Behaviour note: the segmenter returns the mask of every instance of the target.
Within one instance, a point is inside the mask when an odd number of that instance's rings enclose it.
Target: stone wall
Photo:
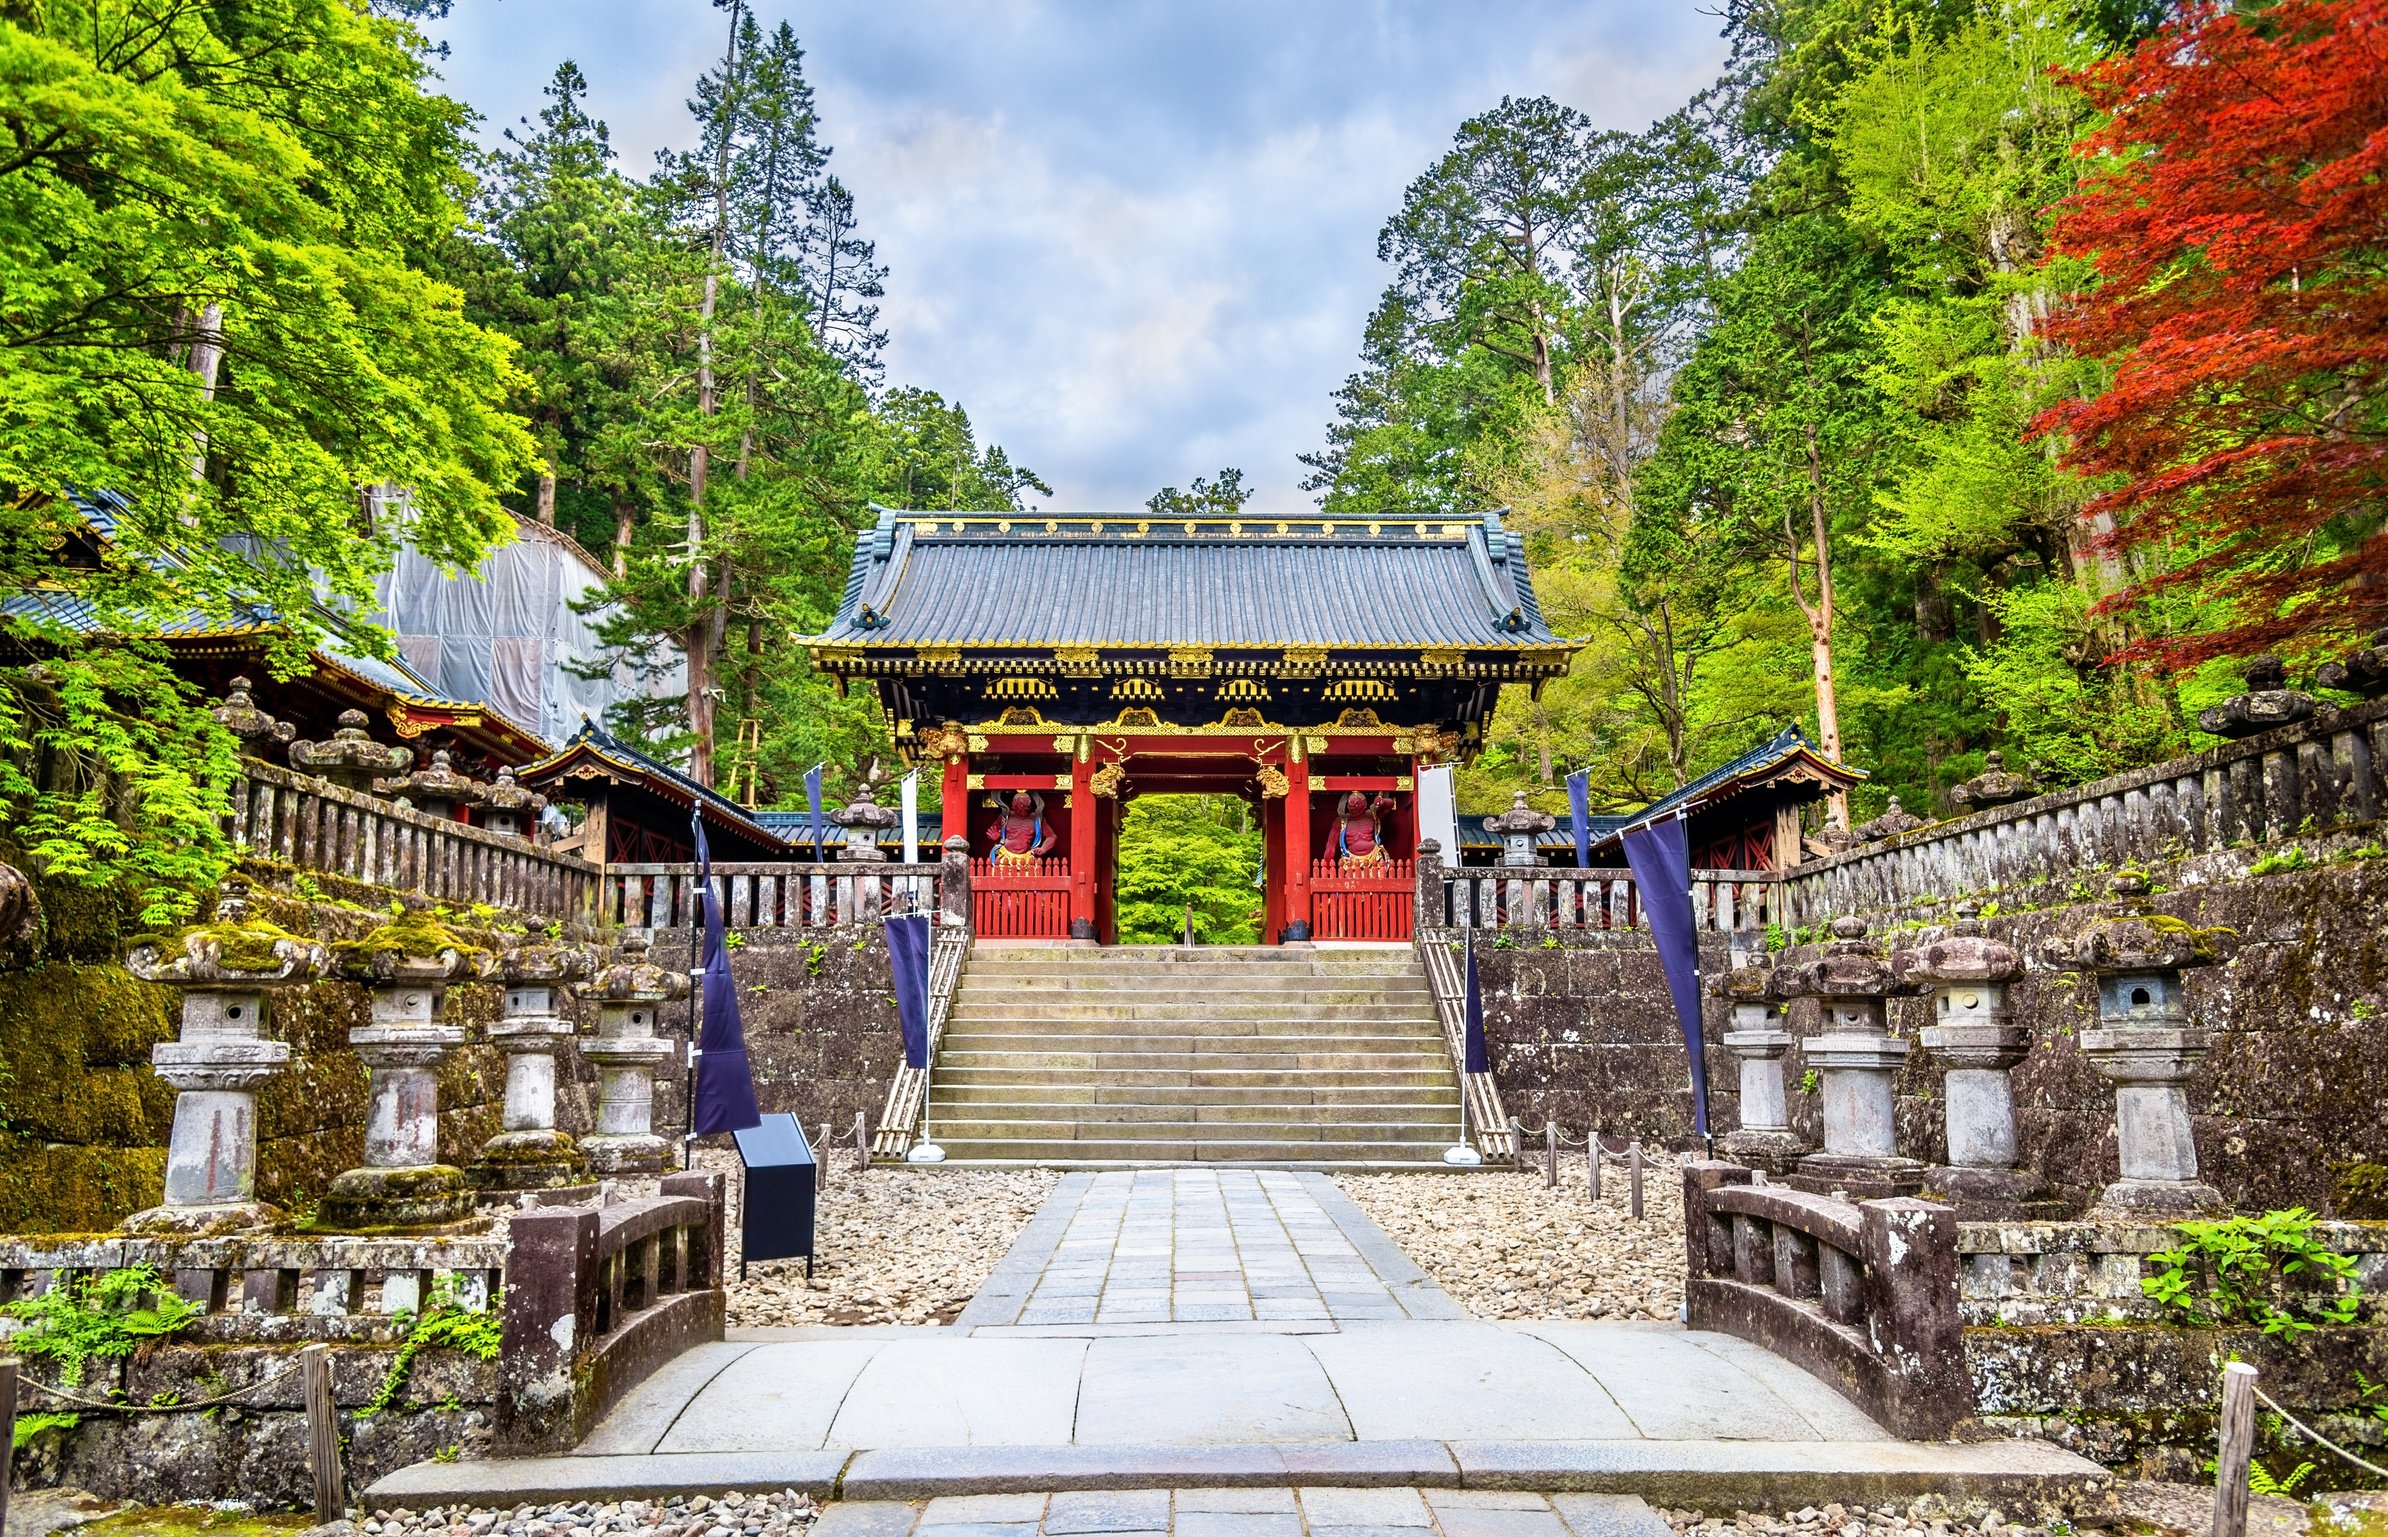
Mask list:
[[[2388,1217],[2388,925],[2388,860],[2377,845],[2343,840],[2300,856],[2257,847],[2151,867],[2154,911],[2196,927],[2223,929],[2224,963],[2187,973],[2189,1010],[2216,1040],[2190,1091],[2203,1173],[2238,1207],[2257,1210],[2299,1205],[2345,1217]],[[1524,930],[1513,948],[1479,942],[1492,1063],[1510,1111],[1532,1129],[1554,1113],[1571,1136],[1594,1120],[1606,1131],[1688,1146],[1691,1134],[1689,1075],[1657,956],[1645,933],[1572,935],[1551,944]],[[2026,956],[2030,970],[2010,995],[2033,1045],[2014,1077],[2022,1160],[2078,1206],[2115,1175],[2111,1087],[2077,1051],[2077,1032],[2096,1023],[2094,982],[2048,963],[2042,947],[2116,904],[2084,899],[2104,881],[2088,870],[2056,905],[1990,913],[1987,929]],[[1900,1152],[1933,1163],[1942,1152],[1941,1076],[1918,1049],[1900,1078]],[[1736,1127],[1738,1063],[1720,1044],[1730,1014],[1712,998],[1704,1013],[1713,1125],[1721,1133]],[[1786,1063],[1793,1125],[1814,1146],[1821,1138],[1819,1096],[1800,1088],[1805,1067],[1795,1050]],[[1910,1038],[1928,1022],[1928,998],[1893,1000],[1893,1029]],[[1756,937],[1701,934],[1703,971],[1729,965],[1729,942]],[[1875,937],[1892,946],[1919,943],[1929,925],[1913,919],[1884,926]],[[1816,1028],[1813,1002],[1792,1008],[1789,1028],[1803,1036]]]
[[[876,1127],[893,1077],[902,1062],[902,1046],[883,931],[875,926],[862,929],[732,929],[731,968],[739,989],[742,1019],[760,1108],[766,1113],[793,1112],[816,1139],[825,1120],[845,1146],[858,1110]],[[657,1130],[673,1136],[686,1127],[684,1074],[673,1069],[657,1083]],[[682,966],[691,952],[689,929],[658,930],[652,952],[661,965]],[[688,1026],[683,1004],[665,1009],[665,1033],[682,1038]]]

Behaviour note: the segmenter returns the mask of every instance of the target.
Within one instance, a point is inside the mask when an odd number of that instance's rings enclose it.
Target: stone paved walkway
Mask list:
[[[1065,1179],[957,1321],[959,1327],[1242,1322],[1325,1323],[1465,1316],[1325,1176],[1315,1173],[1184,1168],[1073,1174]]]
[[[1596,1494],[1540,1494],[1482,1490],[1315,1487],[1200,1488],[949,1496],[918,1503],[866,1501],[839,1504],[826,1511],[811,1537],[1239,1537],[1669,1537],[1670,1528],[1639,1497]]]

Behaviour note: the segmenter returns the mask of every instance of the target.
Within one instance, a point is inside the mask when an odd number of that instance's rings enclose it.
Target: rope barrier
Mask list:
[[[2254,1390],[2257,1399],[2310,1440],[2336,1454],[2355,1466],[2376,1476],[2388,1479],[2388,1469],[2364,1459],[2331,1441],[2297,1419],[2259,1389]]]
[[[124,1413],[152,1413],[185,1412],[223,1405],[298,1374],[302,1368],[295,1364],[265,1378],[211,1399],[160,1405],[141,1405],[88,1398],[28,1377],[21,1379],[23,1386],[62,1401],[97,1410]]]

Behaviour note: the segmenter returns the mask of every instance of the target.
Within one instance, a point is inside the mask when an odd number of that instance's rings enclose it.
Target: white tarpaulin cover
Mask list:
[[[396,634],[399,655],[437,689],[455,699],[483,702],[558,746],[574,733],[584,715],[603,724],[608,705],[644,695],[676,695],[685,689],[684,665],[652,680],[623,665],[597,680],[577,676],[567,664],[589,665],[604,653],[594,631],[596,616],[577,613],[572,606],[602,586],[606,577],[579,547],[551,529],[517,520],[517,539],[483,560],[474,577],[452,578],[409,548],[378,585],[379,623]]]

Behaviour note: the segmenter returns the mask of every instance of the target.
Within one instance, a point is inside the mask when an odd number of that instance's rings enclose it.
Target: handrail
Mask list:
[[[2388,698],[2343,709],[2321,705],[2311,719],[2180,758],[1924,827],[1795,869],[1785,881],[1786,923],[1814,924],[1839,915],[1898,911],[1929,898],[2077,879],[2082,869],[2211,852],[2234,845],[2274,842],[2373,821],[2388,810]]]
[[[1414,944],[1422,960],[1452,1066],[1465,1101],[1472,1144],[1486,1160],[1513,1160],[1518,1150],[1494,1073],[1469,1073],[1465,1068],[1464,983],[1446,938],[1419,933]]]
[[[277,861],[301,871],[326,874],[457,903],[482,903],[549,922],[583,914],[595,898],[598,870],[583,860],[541,849],[526,840],[439,817],[257,760],[244,758],[225,829],[236,846],[251,856]]]
[[[929,1070],[902,1064],[893,1075],[881,1121],[873,1137],[873,1152],[888,1156],[900,1156],[909,1150],[915,1139],[926,1103]],[[927,1027],[927,1062],[934,1063],[972,940],[967,930],[948,927],[936,931],[932,944]]]
[[[885,913],[902,909],[901,898],[909,897],[916,911],[937,915],[938,863],[784,861],[780,862],[715,862],[711,869],[725,924],[731,928],[782,929],[849,927],[875,922]],[[697,885],[692,862],[638,862],[611,864],[605,869],[598,907],[601,919],[633,927],[662,928],[690,926],[695,922]]]
[[[1439,866],[1440,893],[1422,893],[1422,917],[1432,917],[1434,928],[1523,929],[1551,932],[1616,932],[1647,928],[1634,876],[1626,869],[1561,866]],[[1778,920],[1778,895],[1785,877],[1776,871],[1699,869],[1692,872],[1694,926],[1703,931],[1752,931]]]

